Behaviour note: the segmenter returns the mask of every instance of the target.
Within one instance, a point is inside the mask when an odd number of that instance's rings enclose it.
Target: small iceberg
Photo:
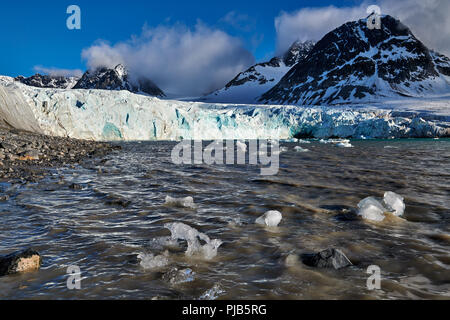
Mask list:
[[[362,200],[358,205],[358,215],[365,219],[375,221],[383,221],[385,217],[385,213],[388,212],[393,214],[396,216],[403,216],[406,206],[404,202],[404,198],[393,192],[389,191],[385,192],[383,200],[381,201],[373,197],[369,197]]]
[[[162,254],[156,256],[151,253],[146,253],[148,254],[142,253],[138,254],[137,258],[140,259],[140,265],[145,269],[157,269],[162,268],[168,265],[169,261],[168,257],[169,255],[168,251],[166,251]]]
[[[194,201],[195,200],[191,197],[179,198],[175,198],[168,196],[166,196],[165,200],[165,204],[171,206],[177,207],[194,208],[196,207]]]
[[[217,252],[218,248],[222,245],[222,241],[217,239],[211,240],[206,234],[202,233],[195,229],[185,224],[181,223],[168,223],[163,226],[171,231],[171,236],[173,240],[184,240],[188,243],[188,247],[185,253],[188,256],[201,255],[205,259],[209,260],[217,256]],[[201,243],[202,240],[205,244],[203,246]]]
[[[349,142],[340,142],[336,144],[337,147],[344,148],[351,148],[354,146]]]
[[[247,151],[247,147],[246,143],[245,143],[241,141],[237,140],[236,145],[238,149],[244,153]]]
[[[203,293],[199,298],[199,300],[215,300],[220,297],[219,296],[224,294],[226,292],[221,288],[220,284],[215,284],[212,288]]]
[[[267,212],[262,216],[257,219],[256,219],[255,223],[258,224],[267,226],[271,227],[275,227],[278,226],[282,219],[282,215],[280,212],[273,210]]]
[[[309,152],[309,149],[303,148],[299,146],[297,146],[293,149],[297,152]]]
[[[329,139],[327,140],[321,139],[319,142],[323,144],[333,144],[338,147],[346,148],[350,148],[353,147],[348,139]]]
[[[378,200],[373,197],[368,197],[359,202],[358,207],[358,215],[362,217],[362,218],[366,220],[377,221],[383,221],[385,217],[384,213],[385,209],[382,204]]]
[[[190,282],[194,281],[195,277],[195,273],[192,269],[188,268],[183,269],[179,270],[178,268],[174,267],[164,274],[162,277],[163,280],[173,285],[177,285],[183,283]]]
[[[384,198],[383,201],[387,209],[397,216],[402,216],[405,210],[406,206],[404,202],[404,198],[401,196],[393,192],[389,191],[384,194]]]

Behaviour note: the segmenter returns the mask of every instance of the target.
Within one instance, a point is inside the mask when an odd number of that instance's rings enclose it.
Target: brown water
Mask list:
[[[59,169],[41,183],[24,186],[1,184],[0,191],[9,195],[11,199],[0,203],[0,254],[32,246],[43,255],[42,269],[37,272],[0,278],[0,299],[152,299],[196,299],[215,287],[215,297],[221,299],[393,299],[403,298],[424,299],[450,299],[450,139],[430,140],[353,141],[354,148],[338,148],[330,144],[313,143],[302,145],[311,152],[299,153],[294,151],[295,143],[283,143],[290,150],[280,155],[281,168],[278,176],[264,177],[259,175],[259,167],[248,165],[223,166],[214,165],[178,166],[171,163],[170,155],[174,142],[124,143],[123,150],[109,156],[106,162],[98,160],[87,162],[81,167]],[[157,240],[171,233],[162,226],[169,222],[183,222],[215,239],[221,239],[224,243],[211,261],[185,256],[183,248],[162,247]],[[360,200],[368,196],[382,197],[385,191],[393,191],[405,197],[406,211],[402,218],[389,217],[380,224],[354,219],[351,213]],[[341,248],[355,266],[335,271],[308,267],[296,258],[302,254],[320,251],[329,247]],[[158,270],[145,270],[135,256],[140,253],[158,254],[167,249],[169,253],[169,265]],[[172,267],[190,268],[194,274],[192,281],[176,284],[165,281],[162,275]],[[268,210],[277,210],[283,213],[283,220],[278,228],[264,228],[254,224],[255,219]],[[193,196],[197,210],[164,206],[165,195],[176,197]],[[381,269],[381,290],[369,291],[366,286],[368,265],[378,265]],[[82,275],[81,290],[67,290],[68,265],[79,265]],[[82,191],[68,188],[73,183],[82,184]]]

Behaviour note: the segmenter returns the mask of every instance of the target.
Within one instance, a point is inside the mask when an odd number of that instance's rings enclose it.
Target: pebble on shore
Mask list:
[[[121,148],[104,142],[98,142],[59,137],[53,137],[12,129],[0,128],[0,181],[15,181],[36,182],[45,176],[46,172],[45,168],[61,166],[80,163],[85,157],[100,157],[105,155],[115,148]]]

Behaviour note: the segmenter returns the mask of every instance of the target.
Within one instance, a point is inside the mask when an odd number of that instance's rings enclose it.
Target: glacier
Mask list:
[[[18,129],[55,136],[101,141],[135,141],[166,140],[177,141],[185,139],[202,140],[218,140],[273,139],[312,138],[325,139],[334,137],[343,138],[397,138],[420,137],[450,137],[450,96],[440,96],[424,99],[404,99],[369,103],[362,105],[345,105],[329,107],[323,106],[312,107],[277,105],[248,105],[187,102],[172,100],[162,100],[158,98],[121,91],[74,89],[46,89],[27,86],[9,77],[0,77],[0,123]]]

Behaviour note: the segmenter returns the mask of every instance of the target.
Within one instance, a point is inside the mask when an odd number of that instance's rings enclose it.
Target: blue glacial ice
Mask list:
[[[93,140],[119,141],[154,140],[180,140],[184,139],[205,140],[287,139],[300,138],[359,138],[363,136],[369,138],[441,137],[450,135],[450,109],[449,98],[428,102],[424,101],[392,102],[388,105],[370,105],[363,106],[351,105],[328,108],[324,106],[320,107],[245,105],[219,104],[165,100],[132,93],[125,91],[46,89],[31,87],[19,83],[8,77],[0,77],[0,122],[16,128],[51,135]]]

